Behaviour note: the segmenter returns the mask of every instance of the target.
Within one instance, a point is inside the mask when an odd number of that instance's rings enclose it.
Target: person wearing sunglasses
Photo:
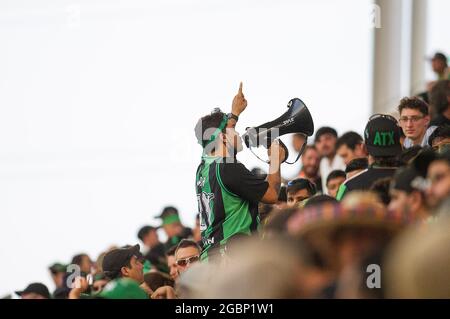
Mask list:
[[[315,184],[309,181],[308,179],[299,178],[289,182],[286,189],[287,195],[287,203],[289,207],[293,207],[316,194],[316,188]]]
[[[418,145],[423,147],[428,146],[428,141],[429,137],[438,126],[432,126],[428,127],[430,122],[429,107],[424,101],[416,97],[411,98],[405,97],[400,102],[398,109],[400,116],[399,123],[406,137],[403,143],[403,148],[409,148],[413,146]]]
[[[200,259],[201,248],[194,240],[183,239],[178,245],[175,251],[175,259],[177,270],[179,275],[187,270],[194,263],[198,262]]]

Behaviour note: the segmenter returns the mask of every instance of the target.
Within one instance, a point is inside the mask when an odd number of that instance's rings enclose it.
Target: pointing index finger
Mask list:
[[[243,86],[243,84],[241,81],[240,84],[238,94],[242,94],[241,95],[243,94],[242,90]]]

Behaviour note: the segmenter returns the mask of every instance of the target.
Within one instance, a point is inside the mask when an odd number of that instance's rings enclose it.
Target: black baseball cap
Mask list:
[[[23,291],[16,291],[15,293],[20,296],[24,295],[22,294],[34,293],[40,295],[45,298],[50,299],[50,294],[48,289],[44,284],[40,283],[32,283],[26,287]]]
[[[409,194],[414,190],[421,190],[420,184],[424,182],[424,178],[421,175],[413,166],[408,166],[403,168],[398,169],[393,178],[390,187],[396,190],[404,191]]]
[[[371,116],[364,131],[365,142],[369,154],[375,157],[393,157],[398,155],[401,153],[402,149],[400,142],[400,128],[396,119],[390,115],[382,114],[376,114]]]
[[[115,278],[120,272],[122,267],[128,266],[130,259],[135,256],[142,259],[142,255],[140,252],[140,248],[139,244],[132,246],[127,246],[111,250],[104,256],[102,265],[103,271],[106,276],[110,278]]]

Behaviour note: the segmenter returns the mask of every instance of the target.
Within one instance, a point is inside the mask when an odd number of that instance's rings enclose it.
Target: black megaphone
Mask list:
[[[284,147],[286,152],[286,157],[283,162],[290,164],[295,163],[301,155],[307,143],[307,137],[312,136],[314,132],[314,125],[312,117],[306,105],[299,98],[293,98],[287,103],[288,110],[281,116],[274,120],[255,127],[246,128],[246,132],[242,137],[246,145],[256,157],[263,161],[259,156],[252,151],[253,147],[263,146],[268,149],[276,138],[286,134],[295,133],[301,134],[305,140],[303,146],[294,162],[287,162],[288,154],[288,148],[280,141],[280,145]]]

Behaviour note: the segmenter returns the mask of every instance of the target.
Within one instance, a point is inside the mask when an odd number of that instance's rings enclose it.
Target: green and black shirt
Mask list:
[[[203,155],[202,161],[197,170],[196,179],[196,189],[200,219],[200,226],[202,238],[203,248],[201,259],[206,260],[211,249],[223,247],[232,236],[242,234],[249,235],[259,227],[258,203],[264,195],[268,188],[268,183],[263,179],[250,172],[245,166],[233,158],[214,157]]]

